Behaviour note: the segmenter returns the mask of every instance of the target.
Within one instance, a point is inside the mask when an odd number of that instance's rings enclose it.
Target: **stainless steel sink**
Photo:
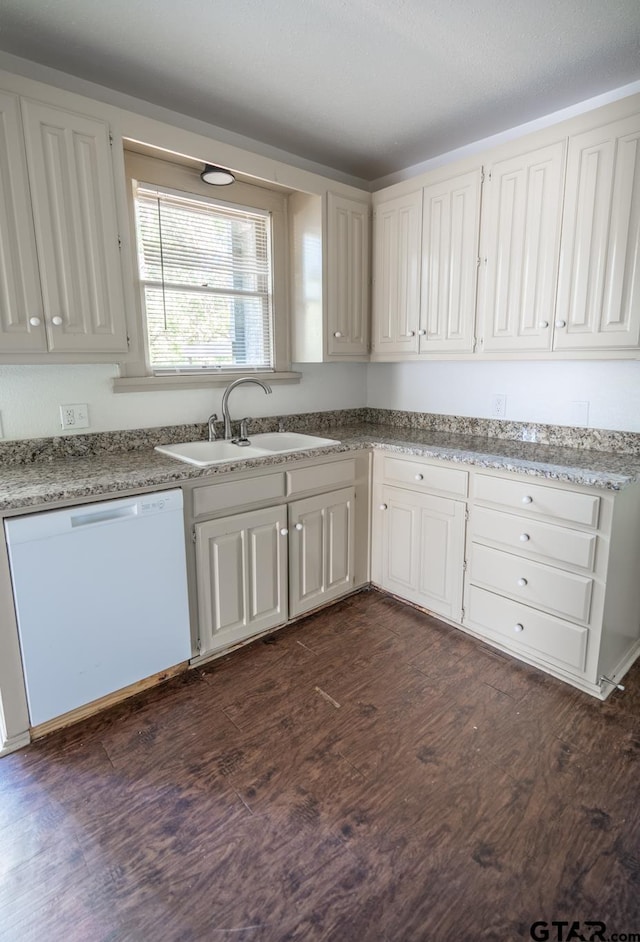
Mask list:
[[[156,446],[155,450],[178,460],[202,467],[222,463],[230,463],[243,460],[296,451],[306,450],[340,443],[336,440],[292,432],[275,432],[258,434],[250,437],[251,445],[241,446],[227,440],[198,441]]]

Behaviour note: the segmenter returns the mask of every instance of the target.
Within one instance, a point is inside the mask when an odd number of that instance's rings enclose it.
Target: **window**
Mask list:
[[[242,207],[143,183],[137,183],[134,192],[139,271],[147,333],[149,364],[154,373],[217,370],[270,370],[274,368],[271,214],[266,210]]]

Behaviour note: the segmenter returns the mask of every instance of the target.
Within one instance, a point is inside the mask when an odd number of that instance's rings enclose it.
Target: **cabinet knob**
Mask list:
[[[517,623],[513,628],[514,633],[521,633],[524,631],[524,627],[521,623]]]
[[[379,505],[379,509],[382,511],[387,510],[388,506],[386,503],[383,503]]]
[[[421,336],[425,336],[427,333],[426,329],[421,328],[421,329],[418,330],[418,335]]]
[[[549,322],[545,320],[539,323],[539,327],[542,329],[547,329],[549,326]]]
[[[284,536],[288,535],[289,530],[287,529],[289,528],[282,528],[280,529],[280,533],[283,537]]]
[[[415,330],[409,330],[408,332],[408,336],[415,336]]]
[[[303,528],[303,524],[301,523],[297,523],[295,524],[295,528],[297,531],[301,531]]]
[[[335,331],[333,335],[336,338],[340,338],[342,337],[342,333],[339,331]]]
[[[527,586],[528,582],[529,581],[525,578],[522,577],[517,580],[517,584],[519,587],[523,587]]]
[[[61,326],[63,324],[63,320],[61,316],[57,315],[53,317],[52,317],[51,321],[53,325],[57,326]]]
[[[30,325],[35,327],[40,326],[41,322],[41,321],[40,317],[34,316],[33,316],[29,318],[29,323]]]
[[[533,498],[529,495],[526,495],[522,497],[522,503],[525,504],[530,504],[533,502]]]
[[[415,476],[415,480],[417,481],[421,481],[424,479],[424,475],[421,473],[416,473]]]
[[[555,326],[559,328],[563,328],[566,327],[566,321],[564,320],[556,320],[555,325]]]
[[[530,536],[526,533],[522,533],[519,538],[521,542],[526,542],[530,540]]]

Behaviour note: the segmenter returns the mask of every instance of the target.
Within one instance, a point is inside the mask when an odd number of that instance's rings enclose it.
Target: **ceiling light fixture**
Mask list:
[[[200,175],[203,182],[216,186],[225,186],[235,182],[235,175],[230,171],[210,164],[206,164],[204,169]]]

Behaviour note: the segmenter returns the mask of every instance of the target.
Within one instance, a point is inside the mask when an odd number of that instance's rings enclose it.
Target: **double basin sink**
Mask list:
[[[156,451],[187,463],[201,467],[212,465],[299,451],[339,444],[336,440],[292,432],[273,432],[252,435],[248,445],[240,445],[228,440],[198,441],[158,446],[154,447]]]

